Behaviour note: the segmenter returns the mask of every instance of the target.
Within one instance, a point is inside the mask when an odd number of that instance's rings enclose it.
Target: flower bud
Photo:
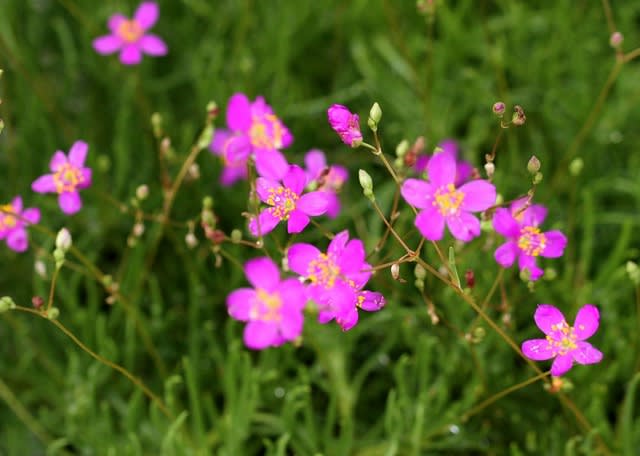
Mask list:
[[[395,263],[391,265],[390,271],[393,279],[395,280],[399,280],[400,265],[397,263]]]
[[[0,132],[1,134],[4,128],[4,122],[1,118],[0,121]]]
[[[145,230],[145,226],[143,223],[137,222],[139,223],[135,223],[132,230],[132,234],[136,237],[141,237],[143,234]]]
[[[569,165],[569,171],[572,176],[576,177],[581,174],[581,172],[584,166],[584,162],[582,158],[578,157],[578,158],[573,159]]]
[[[472,269],[468,269],[465,273],[465,279],[466,287],[472,289],[475,285],[475,277],[474,272]]]
[[[405,156],[410,147],[409,142],[405,139],[404,138],[397,146],[395,151],[397,157],[402,158]]]
[[[60,312],[58,308],[56,307],[51,307],[51,308],[47,310],[47,315],[45,316],[51,320],[56,320],[59,316]]]
[[[358,115],[350,112],[346,106],[335,104],[328,108],[327,114],[329,123],[331,127],[340,137],[344,143],[354,148],[362,144],[362,135],[360,129]]]
[[[492,178],[494,174],[495,170],[495,166],[493,162],[487,162],[486,164],[485,162],[484,168],[488,178]]]
[[[72,238],[70,232],[65,228],[61,228],[57,234],[55,242],[56,248],[62,251],[63,254],[68,251],[72,244]]]
[[[41,260],[36,260],[34,263],[34,269],[35,271],[38,275],[39,276],[44,279],[47,277],[47,271],[46,264]]]
[[[632,261],[628,261],[626,264],[626,271],[630,279],[634,285],[639,286],[640,286],[640,269],[636,263]]]
[[[536,185],[540,184],[542,182],[543,178],[543,174],[539,172],[537,172],[534,176],[533,180],[533,184]]]
[[[359,182],[364,191],[367,191],[372,192],[373,190],[372,178],[371,177],[365,170],[361,169],[359,169],[358,174]]]
[[[370,110],[369,115],[369,120],[374,124],[375,128],[376,129],[372,128],[373,132],[377,130],[377,125],[380,121],[382,114],[381,108],[377,102],[374,102],[374,103]]]
[[[495,102],[492,107],[492,111],[500,118],[502,118],[504,113],[506,109],[506,107],[505,103],[498,101],[500,102]]]
[[[198,243],[198,240],[194,233],[190,232],[185,236],[185,242],[187,246],[187,247],[192,249],[196,247]]]
[[[527,169],[530,174],[534,175],[539,171],[541,167],[541,163],[539,159],[534,155],[532,155],[527,164]]]
[[[517,126],[520,126],[524,124],[526,120],[526,116],[522,107],[518,105],[514,106],[514,112],[512,116],[512,123]]]
[[[426,277],[426,271],[424,267],[419,264],[416,264],[414,271],[414,274],[416,278],[420,280],[424,280]]]
[[[198,140],[197,145],[200,149],[204,149],[208,147],[211,143],[213,138],[214,132],[214,128],[213,124],[206,126],[203,130]]]
[[[152,114],[151,119],[152,128],[154,136],[158,139],[162,136],[162,116],[158,113],[156,112]]]
[[[623,35],[620,32],[616,31],[610,37],[610,44],[614,49],[618,49],[621,45],[624,39]]]
[[[214,120],[217,116],[219,113],[219,108],[216,102],[214,101],[209,101],[207,105],[206,106],[206,110],[208,118],[208,120]]]
[[[230,235],[232,242],[237,243],[241,241],[242,239],[242,231],[238,229],[233,229],[235,230],[232,230]]]
[[[143,184],[138,186],[135,193],[136,194],[136,198],[141,201],[146,199],[148,197],[149,193],[149,188],[147,185]]]
[[[16,305],[12,298],[8,296],[4,296],[0,298],[0,313],[2,313],[10,310],[15,309]]]

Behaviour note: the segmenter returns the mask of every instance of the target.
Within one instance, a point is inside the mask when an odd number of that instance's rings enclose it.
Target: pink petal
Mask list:
[[[547,208],[541,205],[534,204],[530,206],[523,212],[522,217],[522,224],[526,226],[540,226],[543,222],[546,217],[547,213]]]
[[[528,358],[533,360],[540,361],[549,359],[553,358],[556,354],[548,340],[544,339],[532,339],[526,341],[522,343],[521,349],[524,355]]]
[[[424,208],[416,217],[415,224],[422,235],[428,240],[437,241],[443,238],[444,231],[445,219],[443,218],[438,209],[432,206]]]
[[[290,278],[282,281],[279,285],[277,289],[283,302],[283,308],[295,311],[296,312],[300,312],[305,308],[307,301],[306,291],[304,286],[298,279]]]
[[[122,47],[120,54],[120,60],[122,64],[129,65],[139,64],[142,58],[142,53],[140,49],[137,44],[128,44]]]
[[[91,185],[92,181],[92,170],[89,168],[81,168],[82,181],[78,183],[77,187],[75,188],[79,189],[83,189],[87,188]]]
[[[386,300],[382,294],[365,290],[359,293],[358,296],[364,299],[358,304],[359,308],[369,312],[376,311],[380,310],[386,304]]]
[[[117,32],[120,26],[123,21],[128,20],[125,16],[119,13],[117,13],[112,15],[109,19],[107,24],[109,29],[114,35],[118,33]]]
[[[302,243],[297,243],[288,248],[287,255],[288,268],[301,276],[306,277],[307,275],[310,262],[317,259],[321,253],[316,247],[310,244]]]
[[[232,135],[231,132],[223,128],[220,128],[215,130],[213,138],[209,148],[212,151],[217,155],[221,155],[225,147],[226,143]]]
[[[529,278],[531,281],[535,281],[539,279],[543,275],[544,271],[540,268],[538,266],[536,262],[536,257],[521,253],[518,259],[519,270],[529,270]]]
[[[288,173],[290,166],[283,154],[279,151],[274,149],[257,149],[255,152],[255,163],[257,172],[261,176],[276,180],[281,180]]]
[[[289,215],[287,226],[287,232],[291,234],[292,233],[299,233],[304,230],[310,221],[309,217],[303,212],[301,210],[295,209]]]
[[[445,153],[450,155],[455,159],[457,158],[457,154],[458,148],[456,141],[452,139],[446,139],[438,143],[437,147],[441,148],[442,152],[440,153]]]
[[[516,258],[519,251],[516,242],[510,241],[501,245],[494,253],[494,257],[497,263],[504,268],[508,268],[512,266]]]
[[[302,195],[298,200],[296,204],[297,209],[310,216],[318,216],[324,214],[327,210],[329,201],[326,192],[316,191]]]
[[[340,326],[343,331],[348,331],[354,327],[357,324],[359,317],[356,306],[347,311],[343,312],[339,315],[336,315],[336,321]]]
[[[92,44],[96,52],[102,55],[106,55],[111,54],[117,51],[122,47],[123,43],[122,39],[115,35],[105,35],[107,36],[102,36],[95,39]]]
[[[79,140],[74,143],[71,148],[68,155],[68,162],[72,165],[79,168],[83,167],[88,151],[88,145],[86,142]]]
[[[265,235],[272,231],[276,227],[280,221],[280,218],[275,217],[272,213],[271,208],[267,208],[262,210],[258,216],[258,221],[255,217],[250,220],[248,226],[249,230],[253,236],[257,237],[261,235]]]
[[[37,208],[28,208],[22,212],[22,217],[30,224],[37,224],[40,220],[41,214],[39,209]]]
[[[496,232],[506,237],[517,238],[520,232],[520,228],[518,223],[513,217],[510,211],[504,208],[498,208],[495,212],[493,218],[493,226]]]
[[[58,195],[58,202],[61,209],[64,213],[68,215],[72,215],[78,212],[82,208],[82,203],[78,192],[64,192]]]
[[[320,174],[327,166],[326,158],[324,153],[320,150],[316,149],[311,149],[305,156],[304,160],[306,168],[311,180],[317,179]]]
[[[456,163],[454,158],[450,154],[438,153],[431,157],[427,166],[429,179],[434,188],[438,188],[442,186],[445,186],[454,182],[456,175]]]
[[[597,363],[601,361],[603,357],[603,354],[589,343],[582,341],[577,342],[578,348],[570,353],[576,362],[584,365]]]
[[[11,231],[8,235],[6,239],[7,246],[11,249],[17,252],[23,252],[27,250],[28,246],[28,239],[26,231],[24,228],[19,228]]]
[[[31,187],[33,191],[39,193],[43,193],[56,192],[55,182],[51,174],[47,174],[39,177],[32,183]]]
[[[327,200],[327,205],[326,216],[332,219],[338,216],[340,212],[341,208],[341,204],[339,198],[336,193],[328,191],[325,192]]]
[[[541,256],[549,258],[556,258],[562,256],[567,243],[567,239],[565,235],[561,232],[557,230],[552,230],[554,231],[545,232],[544,235],[547,241],[544,250],[540,254]]]
[[[283,338],[288,341],[292,341],[296,339],[301,336],[303,328],[304,318],[302,313],[299,311],[294,313],[292,312],[283,312],[282,319],[279,325],[279,331]]]
[[[446,217],[446,222],[450,232],[455,238],[464,242],[467,242],[480,235],[480,221],[474,216],[465,212],[460,212],[457,216]]]
[[[224,186],[230,186],[238,180],[246,179],[247,173],[246,167],[225,167],[222,172],[220,178],[220,183]]]
[[[597,330],[599,326],[599,310],[593,305],[587,304],[580,308],[576,316],[574,324],[574,332],[578,339],[579,340],[584,340],[592,336]]]
[[[252,121],[251,118],[251,109],[249,99],[243,93],[235,93],[230,99],[227,108],[227,113],[226,118],[228,127],[233,131],[239,131],[248,132],[251,126]]]
[[[258,177],[256,180],[256,192],[262,202],[267,203],[267,202],[271,195],[271,192],[277,192],[278,189],[282,187],[278,182],[262,177]]]
[[[344,249],[346,245],[349,240],[349,234],[348,230],[343,230],[335,235],[329,244],[327,251],[329,254],[337,258],[341,257],[343,253]]]
[[[306,177],[304,171],[299,166],[295,165],[291,165],[286,173],[283,177],[283,182],[284,186],[292,190],[295,194],[300,195],[302,192],[306,184]]]
[[[138,44],[143,53],[154,56],[165,56],[168,52],[168,48],[164,41],[159,37],[153,34],[149,34],[142,36],[138,42]]]
[[[351,276],[353,274],[361,272],[365,267],[365,260],[366,254],[363,242],[359,239],[352,239],[345,245],[344,249],[338,257],[337,255],[337,262],[340,268],[341,272],[347,276]]]
[[[461,209],[469,212],[484,211],[493,205],[496,200],[496,190],[494,185],[487,181],[478,179],[469,182],[463,185],[458,190],[464,194],[464,198],[461,205]]]
[[[243,338],[246,346],[251,349],[260,350],[268,347],[274,344],[274,342],[278,340],[277,336],[278,336],[276,324],[270,322],[254,321],[250,321],[245,327]]]
[[[140,4],[140,5],[134,14],[133,20],[137,22],[140,27],[146,30],[152,27],[156,22],[158,18],[159,14],[159,10],[158,6],[155,2],[151,2],[147,1]]]
[[[556,357],[552,365],[551,370],[551,376],[560,376],[564,374],[572,368],[573,362],[573,358],[572,354],[567,354],[565,355],[560,355]]]
[[[280,283],[280,272],[274,261],[267,257],[259,257],[247,261],[244,266],[245,273],[250,283],[256,288],[261,288],[267,291],[274,291]]]
[[[534,317],[537,326],[545,335],[550,336],[555,340],[561,340],[563,337],[563,333],[559,330],[567,324],[563,314],[554,306],[546,304],[539,304],[535,312]]]
[[[19,214],[22,212],[23,208],[23,202],[21,196],[16,196],[11,202],[12,211]]]
[[[68,163],[67,156],[61,151],[56,151],[52,157],[49,164],[51,172],[52,171],[56,172],[59,168]]]
[[[433,197],[433,189],[432,185],[420,179],[407,179],[402,185],[401,190],[401,194],[406,201],[417,208],[422,209],[432,205]]]
[[[229,315],[237,320],[244,321],[248,321],[251,315],[251,311],[256,298],[256,294],[255,290],[248,288],[241,288],[231,292],[227,297],[226,302]]]

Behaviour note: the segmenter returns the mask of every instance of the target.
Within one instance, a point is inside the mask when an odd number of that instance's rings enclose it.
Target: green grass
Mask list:
[[[640,233],[640,95],[638,58],[624,64],[599,104],[598,99],[616,60],[602,2],[561,0],[554,2],[437,1],[434,16],[419,15],[414,1],[160,0],[161,17],[154,29],[169,44],[170,54],[130,68],[94,52],[90,41],[106,32],[106,20],[115,10],[131,15],[135,1],[41,0],[4,0],[0,8],[0,115],[6,126],[0,137],[1,202],[21,193],[28,205],[42,208],[42,225],[53,232],[67,225],[78,250],[102,272],[96,273],[72,255],[57,281],[54,302],[61,312],[58,320],[94,352],[120,365],[144,382],[169,407],[170,419],[127,378],[85,353],[49,321],[23,312],[5,312],[0,319],[0,454],[332,455],[607,454],[635,455],[640,445],[638,398],[640,338],[639,290],[625,273],[625,261],[639,259]],[[535,382],[496,401],[464,420],[465,414],[494,394],[537,375],[484,321],[484,336],[470,345],[462,335],[477,315],[461,298],[430,275],[424,289],[442,321],[433,325],[421,293],[414,286],[413,264],[400,267],[407,284],[395,283],[386,269],[377,274],[371,286],[386,294],[388,306],[378,313],[362,315],[358,326],[346,334],[336,325],[319,326],[308,316],[302,343],[256,353],[242,347],[242,324],[229,319],[225,306],[226,293],[246,283],[241,269],[229,259],[216,266],[216,255],[198,229],[200,244],[192,251],[185,246],[186,222],[198,218],[203,196],[210,195],[222,230],[244,229],[248,184],[223,189],[217,183],[221,164],[205,151],[197,159],[202,177],[181,186],[167,228],[151,220],[135,247],[126,247],[135,216],[121,212],[117,202],[128,204],[139,184],[148,184],[152,192],[141,208],[150,215],[162,211],[161,168],[150,119],[158,111],[175,154],[167,166],[175,177],[202,127],[207,103],[214,99],[223,109],[229,96],[238,91],[265,97],[296,137],[286,157],[298,163],[309,148],[325,149],[330,161],[347,165],[353,173],[342,195],[346,211],[335,221],[320,220],[333,233],[348,227],[373,250],[385,227],[361,193],[355,171],[362,167],[373,175],[378,204],[388,213],[395,187],[378,160],[363,149],[351,150],[342,145],[326,123],[326,107],[335,102],[348,105],[365,119],[374,100],[382,107],[381,137],[388,156],[400,141],[425,135],[429,150],[444,137],[457,138],[467,158],[480,168],[501,130],[490,106],[498,100],[525,108],[527,124],[505,130],[497,150],[495,184],[507,200],[530,189],[526,163],[533,153],[541,159],[544,179],[536,191],[536,200],[550,208],[545,227],[562,229],[570,239],[564,258],[543,263],[557,270],[556,280],[541,280],[531,292],[513,269],[506,271],[489,305],[489,315],[517,342],[539,335],[531,319],[537,303],[554,303],[572,320],[580,305],[594,302],[601,310],[601,330],[590,340],[606,354],[601,365],[575,367],[567,376],[574,388],[565,395],[570,405]],[[83,193],[84,209],[71,219],[59,213],[54,196],[31,193],[30,181],[46,172],[53,151],[68,149],[77,138],[90,143],[88,163],[94,170],[94,185]],[[53,237],[31,228],[31,249],[22,255],[0,247],[0,293],[29,308],[32,296],[48,297],[52,268]],[[456,252],[458,271],[475,270],[477,284],[472,295],[481,303],[499,272],[485,237]],[[640,47],[640,3],[615,2],[611,16],[625,37],[624,52]],[[405,208],[395,227],[414,246],[418,241],[411,212]],[[383,263],[403,254],[392,238],[370,262]],[[106,305],[109,293],[95,276],[112,275],[123,298]],[[240,262],[259,254],[246,247],[224,243],[224,252]],[[570,175],[568,163],[579,156],[585,164],[580,175]],[[37,258],[47,263],[47,279],[33,273]],[[313,230],[295,238],[327,245]],[[422,257],[437,268],[440,262],[430,246]],[[282,230],[274,238],[287,243]]]

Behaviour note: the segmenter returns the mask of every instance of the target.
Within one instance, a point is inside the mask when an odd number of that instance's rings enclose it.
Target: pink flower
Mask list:
[[[93,46],[97,53],[104,55],[120,51],[120,61],[126,65],[132,65],[140,63],[143,53],[154,56],[162,56],[167,54],[168,50],[166,45],[161,38],[153,34],[146,33],[157,21],[159,14],[158,4],[154,2],[142,2],[131,20],[118,13],[111,16],[107,24],[112,34],[99,37],[93,41]]]
[[[57,151],[51,159],[50,166],[52,173],[41,176],[32,183],[32,190],[39,193],[56,193],[59,195],[58,200],[61,210],[66,214],[71,215],[77,212],[81,209],[82,205],[78,190],[85,189],[91,185],[92,176],[91,169],[83,166],[85,161],[88,150],[88,146],[86,142],[78,140],[74,143],[69,152],[68,157],[61,151]]]
[[[585,305],[579,310],[573,327],[568,325],[563,315],[556,307],[546,304],[541,304],[537,307],[534,317],[537,327],[546,335],[546,339],[534,339],[525,341],[521,348],[524,355],[530,359],[538,361],[555,358],[551,368],[551,375],[556,376],[561,376],[571,369],[574,361],[580,364],[593,364],[602,361],[603,354],[589,343],[584,341],[595,333],[599,326],[599,313],[597,308],[590,304]]]
[[[329,124],[334,131],[336,131],[344,143],[352,147],[357,147],[361,142],[363,138],[360,129],[358,115],[350,112],[347,107],[338,104],[334,104],[327,110]]]
[[[257,97],[254,102],[250,102],[246,95],[238,93],[232,96],[227,107],[227,122],[228,130],[217,131],[210,147],[213,152],[222,157],[225,168],[221,180],[224,185],[229,185],[239,179],[246,178],[246,162],[250,155],[254,154],[256,168],[259,175],[274,180],[281,180],[290,167],[280,150],[289,146],[292,142],[293,138],[290,132],[265,101],[263,97]]]
[[[5,240],[9,248],[17,252],[23,252],[27,250],[28,246],[28,236],[25,227],[29,225],[38,223],[40,219],[40,210],[36,208],[27,208],[23,210],[23,204],[21,196],[16,196],[10,204],[0,206],[0,240]]]
[[[458,148],[457,144],[454,140],[448,139],[439,143],[437,147],[443,150],[439,153],[441,153],[450,155],[456,160],[456,175],[454,183],[456,186],[460,186],[471,179],[473,167],[468,161],[462,159],[458,159]],[[426,171],[428,163],[432,157],[428,155],[420,155],[415,162],[414,169],[419,173]]]
[[[477,218],[470,213],[486,210],[496,201],[496,188],[486,180],[473,180],[457,188],[454,183],[456,176],[457,168],[455,159],[448,153],[437,153],[430,160],[427,166],[429,182],[417,179],[406,179],[401,188],[401,194],[408,203],[422,210],[418,214],[415,221],[415,225],[426,239],[436,241],[443,238],[445,222],[451,233],[455,238],[465,242],[469,241],[480,234],[480,224]]]
[[[338,194],[344,183],[348,178],[348,173],[347,169],[339,165],[327,165],[325,154],[321,150],[313,149],[308,152],[305,156],[305,160],[306,172],[308,184],[313,183],[318,190],[326,194],[328,201],[327,214],[330,218],[334,218],[339,214],[341,206]]]
[[[510,209],[500,208],[496,210],[493,219],[493,226],[496,231],[507,238],[507,242],[501,245],[495,252],[494,257],[501,266],[507,268],[512,266],[517,258],[520,270],[528,270],[530,280],[535,281],[543,275],[543,270],[536,265],[536,257],[541,256],[549,258],[556,258],[562,256],[567,242],[566,236],[558,230],[543,232],[537,227],[544,221],[548,210],[542,205],[532,205],[523,210],[528,198],[523,198],[512,203]]]
[[[261,201],[271,206],[263,209],[257,217],[250,220],[249,227],[250,232],[255,236],[267,234],[271,231],[282,221],[287,221],[287,233],[300,233],[310,222],[309,216],[318,216],[324,214],[327,209],[327,198],[324,192],[316,191],[302,194],[306,183],[306,178],[303,170],[298,165],[290,165],[288,171],[283,178],[282,183],[261,177],[256,180],[256,191]]]
[[[321,252],[314,245],[303,243],[298,243],[291,246],[287,254],[289,268],[309,281],[307,289],[308,295],[319,307],[319,322],[323,324],[335,319],[345,332],[352,328],[358,321],[358,308],[368,311],[377,311],[385,305],[385,299],[380,293],[362,290],[372,275],[371,267],[365,260],[365,252],[363,242],[358,239],[349,240],[349,234],[346,230],[337,234],[330,243],[326,254]]]
[[[227,296],[227,305],[230,316],[237,320],[247,322],[244,331],[244,344],[251,349],[262,349],[272,346],[278,346],[287,341],[292,341],[299,337],[303,328],[303,310],[307,301],[304,290],[304,286],[296,279],[290,278],[281,281],[279,270],[275,263],[267,257],[262,257],[247,261],[244,267],[245,273],[249,281],[254,288],[241,288],[234,291]]]

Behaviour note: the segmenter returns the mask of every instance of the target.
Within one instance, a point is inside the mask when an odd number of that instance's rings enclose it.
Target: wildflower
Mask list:
[[[307,300],[305,296],[304,287],[297,279],[291,278],[280,281],[279,269],[274,262],[266,256],[246,261],[244,268],[245,273],[253,288],[241,288],[234,291],[229,294],[226,301],[229,314],[236,320],[248,322],[244,330],[244,342],[247,347],[254,349],[262,349],[272,346],[278,346],[287,341],[292,341],[300,336],[303,326],[303,311]]]
[[[313,245],[302,243],[293,244],[288,250],[287,258],[289,268],[309,281],[307,289],[308,295],[319,307],[318,321],[323,324],[335,319],[345,332],[351,328],[358,322],[358,309],[369,311],[377,311],[385,305],[385,299],[381,294],[363,289],[372,274],[370,265],[366,263],[364,246],[361,240],[357,239],[349,240],[349,234],[346,230],[337,234],[328,246],[327,253],[323,253]]]
[[[332,129],[338,134],[344,143],[352,147],[356,147],[359,146],[363,138],[360,129],[358,115],[350,112],[346,106],[335,104],[328,108],[328,120]]]
[[[66,214],[70,215],[76,213],[81,209],[82,205],[78,190],[85,189],[91,185],[92,176],[91,169],[83,166],[85,161],[88,150],[88,146],[86,142],[82,141],[76,141],[72,146],[67,157],[62,151],[57,151],[51,159],[50,166],[52,173],[41,176],[32,183],[32,190],[39,193],[56,193],[59,195],[58,200],[61,210]]]
[[[316,216],[324,214],[327,210],[328,201],[325,192],[317,191],[302,194],[306,183],[306,178],[303,170],[298,165],[290,165],[289,169],[283,178],[282,185],[276,181],[261,177],[256,180],[256,190],[261,201],[271,206],[263,209],[257,217],[250,220],[249,227],[250,232],[255,236],[266,234],[273,230],[280,221],[287,221],[287,233],[300,233],[310,222],[309,216]]]
[[[27,250],[28,246],[28,236],[25,227],[29,225],[38,223],[40,219],[40,210],[36,208],[27,208],[23,210],[23,204],[21,196],[17,196],[8,204],[0,206],[0,240],[4,240],[9,248],[17,252],[23,252]]]
[[[328,201],[327,214],[330,218],[334,218],[339,214],[341,206],[338,194],[344,183],[348,178],[348,173],[347,169],[339,165],[327,165],[325,154],[319,150],[315,149],[309,151],[305,156],[305,162],[308,185],[313,183],[319,191],[323,191],[326,195]]]
[[[458,145],[454,140],[448,139],[439,143],[437,147],[441,149],[441,153],[449,155],[453,157],[456,163],[456,175],[454,183],[456,186],[460,186],[471,179],[473,171],[473,167],[470,162],[462,159],[458,159]],[[420,155],[415,162],[414,169],[419,173],[426,171],[429,162],[432,156],[426,155]]]
[[[538,280],[543,274],[543,270],[536,265],[536,257],[540,256],[550,258],[556,258],[562,256],[568,240],[563,233],[557,230],[542,232],[539,227],[546,217],[547,209],[541,205],[532,205],[525,208],[526,197],[513,202],[509,209],[501,208],[496,210],[493,219],[493,226],[496,231],[507,238],[507,242],[503,244],[495,251],[494,256],[499,265],[505,268],[511,267],[517,258],[520,270],[527,270],[531,281]]]
[[[280,150],[289,146],[292,142],[293,138],[290,132],[265,101],[263,97],[257,97],[253,103],[243,93],[236,93],[230,98],[227,109],[227,122],[228,130],[217,130],[209,149],[222,158],[225,169],[221,178],[223,185],[229,185],[239,179],[246,178],[246,164],[249,157],[253,154],[258,175],[274,180],[280,180],[287,173],[289,165]]]
[[[450,232],[455,238],[465,242],[469,241],[480,234],[480,224],[477,218],[470,213],[488,209],[495,202],[496,196],[495,187],[487,181],[478,179],[468,182],[457,188],[454,182],[457,168],[455,160],[451,154],[443,153],[437,153],[429,160],[427,167],[429,182],[417,179],[407,179],[402,185],[401,194],[408,203],[422,210],[418,214],[415,221],[415,225],[426,239],[434,241],[442,239],[444,230],[445,222]]]
[[[140,63],[143,53],[154,56],[162,56],[167,54],[168,50],[166,45],[162,39],[154,34],[146,33],[157,21],[159,14],[158,4],[154,2],[142,2],[134,14],[133,19],[129,19],[118,13],[111,16],[107,24],[112,34],[99,37],[93,41],[93,47],[99,54],[106,55],[120,51],[119,59],[124,65],[134,65]]]
[[[524,355],[530,359],[538,361],[555,358],[550,371],[553,376],[561,376],[571,369],[574,361],[580,364],[593,364],[602,361],[603,354],[589,343],[584,341],[595,333],[599,326],[599,310],[591,304],[584,305],[578,312],[573,327],[568,325],[562,313],[556,307],[546,304],[539,304],[533,317],[537,326],[546,335],[546,339],[533,339],[523,342],[521,349]]]

